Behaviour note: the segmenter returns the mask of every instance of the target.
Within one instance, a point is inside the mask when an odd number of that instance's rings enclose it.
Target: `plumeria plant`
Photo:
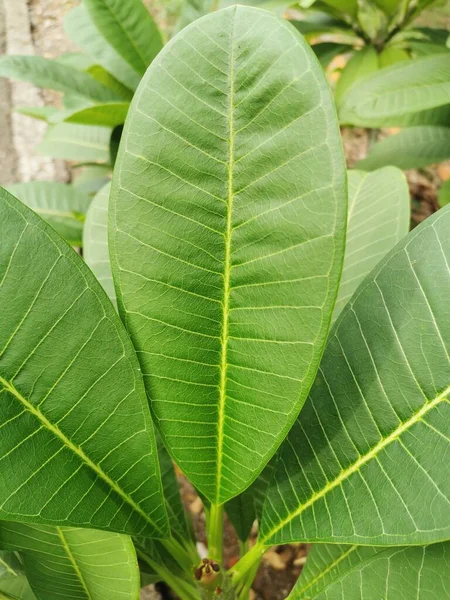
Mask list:
[[[450,598],[449,360],[450,210],[447,205],[408,235],[409,199],[404,177],[397,168],[346,172],[334,102],[320,65],[306,41],[290,23],[260,9],[235,6],[203,17],[178,33],[155,58],[140,83],[127,115],[111,186],[104,187],[89,206],[83,233],[85,262],[53,228],[9,192],[0,191],[0,382],[1,386],[0,485],[0,595],[8,599],[137,600],[140,585],[164,580],[181,600],[246,600],[261,557],[271,545],[309,541],[314,544],[291,599],[433,600]],[[207,556],[200,556],[191,523],[180,498],[173,462],[195,486],[206,508]],[[228,570],[223,555],[223,514],[227,513],[242,543],[240,560]],[[247,542],[255,519],[260,533],[254,545]]]

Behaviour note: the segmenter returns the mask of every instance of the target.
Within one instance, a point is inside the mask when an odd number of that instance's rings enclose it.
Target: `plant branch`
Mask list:
[[[192,570],[196,563],[192,561],[192,555],[173,537],[169,539],[161,540],[161,543],[169,552],[182,568],[185,571],[190,574],[192,574]]]
[[[260,541],[258,541],[249,552],[243,556],[229,572],[229,574],[232,578],[233,584],[236,585],[245,581],[245,576],[258,564],[268,547]]]
[[[155,561],[139,548],[136,548],[137,555],[140,559],[151,567],[151,569],[157,573],[165,583],[170,586],[177,595],[183,600],[199,600],[200,597],[197,589],[194,583],[189,583],[171,572],[168,568]]]
[[[248,571],[247,576],[244,580],[243,585],[240,591],[238,596],[239,600],[249,600],[249,593],[259,568],[262,557],[262,556],[253,564],[252,568]]]

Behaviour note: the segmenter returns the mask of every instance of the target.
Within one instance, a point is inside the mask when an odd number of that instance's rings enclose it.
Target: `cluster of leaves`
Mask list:
[[[370,170],[387,165],[394,165],[404,169],[421,167],[450,158],[450,58],[449,35],[448,30],[416,26],[414,22],[424,9],[434,3],[429,0],[420,1],[410,0],[320,0],[312,3],[303,20],[293,21],[294,25],[310,40],[319,59],[325,68],[337,55],[345,55],[348,59],[335,88],[335,97],[341,123],[369,128],[398,127],[403,131],[376,144],[368,157],[359,163],[358,168]]]
[[[63,598],[136,600],[140,583],[165,580],[182,599],[246,597],[258,560],[270,545],[304,541],[317,542],[291,598],[420,599],[450,598],[450,483],[448,476],[450,382],[448,298],[450,290],[450,210],[447,206],[408,235],[409,198],[403,174],[396,167],[346,173],[334,103],[322,71],[305,40],[285,21],[255,8],[235,7],[206,16],[180,32],[152,61],[128,113],[112,180],[88,204],[72,201],[63,218],[50,201],[27,200],[52,226],[6,191],[0,191],[2,232],[0,248],[0,382],[1,386],[0,487],[0,595],[21,600]],[[255,517],[259,523],[259,541],[216,586],[197,585],[191,569],[199,563],[192,528],[181,504],[172,459],[197,488],[206,505],[210,557],[221,564],[223,509],[227,512],[245,546]],[[72,244],[84,243],[84,261],[53,228]],[[85,0],[92,8],[122,3]],[[110,24],[111,45],[119,32]],[[128,14],[114,20],[123,28]],[[138,59],[128,47],[127,61]]]
[[[64,26],[68,37],[80,48],[81,52],[64,54],[53,60],[37,56],[3,56],[0,60],[0,75],[30,82],[40,87],[63,93],[62,109],[47,107],[18,107],[19,112],[47,121],[49,125],[45,138],[38,148],[39,152],[54,157],[77,161],[100,163],[109,166],[113,164],[121,131],[134,93],[147,68],[163,46],[162,35],[151,16],[140,0],[115,1],[93,0],[83,0],[82,4],[71,10],[66,16]],[[103,170],[97,169],[97,176]]]

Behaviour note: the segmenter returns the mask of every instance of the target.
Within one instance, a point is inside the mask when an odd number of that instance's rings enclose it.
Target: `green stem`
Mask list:
[[[175,575],[167,568],[158,563],[138,548],[136,548],[137,556],[151,567],[172,590],[183,600],[199,600],[199,595],[197,589],[194,584],[189,583],[181,579]]]
[[[223,559],[223,532],[224,510],[223,505],[211,504],[210,509],[210,513],[208,521],[208,551],[209,557],[221,564]]]
[[[262,556],[256,561],[248,572],[241,589],[239,595],[239,600],[249,600],[249,593],[259,568],[261,562]]]
[[[242,558],[249,550],[249,541],[248,539],[244,541],[243,541],[239,539],[239,546],[240,558]]]
[[[192,570],[195,565],[189,552],[174,538],[169,539],[161,540],[161,543],[169,552],[182,568],[188,573],[192,574]]]
[[[241,558],[238,562],[229,572],[235,586],[243,581],[247,573],[257,564],[258,564],[268,547],[259,540],[246,555]]]
[[[186,540],[184,543],[184,547],[187,551],[192,562],[193,566],[198,564],[200,560],[200,556],[197,549],[196,544],[191,540]]]

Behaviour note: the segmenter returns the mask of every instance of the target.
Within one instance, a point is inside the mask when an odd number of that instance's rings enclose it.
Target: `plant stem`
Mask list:
[[[208,551],[209,557],[221,564],[223,559],[223,528],[224,510],[223,505],[211,504],[210,509],[210,513],[208,523]]]
[[[267,548],[261,541],[256,543],[250,551],[238,561],[238,562],[229,572],[235,585],[243,581],[246,575],[261,559]]]
[[[248,572],[238,596],[239,600],[249,600],[249,593],[256,575],[258,571],[262,557],[262,554],[259,559],[256,561]]]
[[[196,565],[198,564],[200,560],[200,556],[197,549],[196,544],[191,540],[186,540],[184,544],[184,547],[187,551],[191,559],[192,563],[192,565]]]
[[[161,540],[161,543],[169,552],[178,563],[187,573],[192,574],[192,570],[195,565],[192,560],[190,553],[173,537],[169,539]]]
[[[161,580],[168,584],[178,596],[183,600],[199,600],[198,590],[193,583],[191,584],[183,580],[174,574],[166,567],[155,561],[144,552],[138,548],[136,548],[137,555],[141,560],[149,565],[161,578]]]
[[[240,540],[239,541],[239,546],[240,558],[242,558],[249,550],[249,541],[248,539],[244,541]]]

